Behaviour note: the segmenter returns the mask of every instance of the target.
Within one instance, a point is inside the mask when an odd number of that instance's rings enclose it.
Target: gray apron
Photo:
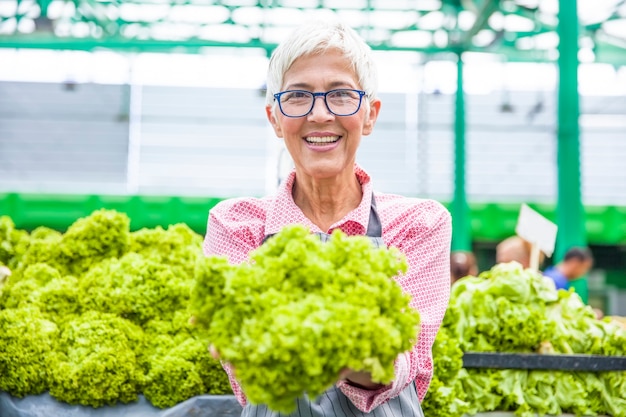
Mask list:
[[[415,382],[413,381],[396,397],[390,399],[367,414],[358,410],[339,388],[333,386],[317,398],[311,399],[306,396],[297,399],[297,407],[295,411],[288,415],[269,410],[266,405],[253,405],[249,403],[244,407],[241,417],[424,417],[416,390]],[[382,226],[376,208],[374,197],[372,194],[372,203],[366,236],[370,237],[375,247],[386,247],[382,237]],[[317,233],[324,242],[328,240],[330,235],[323,233]],[[265,241],[273,235],[267,235],[264,240]]]

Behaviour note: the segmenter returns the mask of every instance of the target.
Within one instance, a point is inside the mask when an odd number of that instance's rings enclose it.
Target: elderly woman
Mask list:
[[[337,228],[349,235],[368,235],[375,244],[396,247],[406,255],[410,270],[396,279],[404,291],[412,296],[411,306],[419,311],[421,318],[421,331],[413,349],[398,356],[395,362],[395,380],[385,387],[372,381],[368,373],[349,370],[337,376],[337,383],[318,399],[301,398],[295,416],[363,416],[367,415],[396,416],[423,416],[419,402],[425,397],[433,372],[432,345],[447,306],[450,287],[450,256],[451,219],[444,207],[435,201],[374,192],[369,175],[356,164],[356,156],[362,137],[371,134],[382,105],[376,94],[377,82],[370,48],[352,29],[341,23],[316,22],[299,28],[275,50],[270,60],[267,83],[267,117],[277,136],[283,139],[296,167],[274,195],[263,198],[240,198],[223,201],[210,211],[204,253],[227,256],[232,264],[247,261],[249,253],[286,225],[299,223],[325,238]],[[278,415],[262,405],[248,404],[231,368],[226,365],[233,391],[244,408],[243,416],[267,416]]]

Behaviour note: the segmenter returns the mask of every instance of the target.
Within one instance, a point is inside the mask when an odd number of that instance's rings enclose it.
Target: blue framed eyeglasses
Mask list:
[[[361,106],[362,98],[366,95],[365,91],[353,89],[336,89],[325,92],[312,92],[304,90],[289,90],[273,94],[278,103],[280,110],[285,116],[293,118],[302,117],[308,115],[312,110],[314,106],[316,98],[323,97],[326,106],[329,112],[337,116],[349,116],[357,113]]]

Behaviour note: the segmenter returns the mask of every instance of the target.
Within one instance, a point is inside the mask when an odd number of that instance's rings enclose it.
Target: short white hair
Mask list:
[[[266,105],[274,104],[274,94],[281,91],[285,74],[296,60],[303,56],[322,53],[329,49],[339,49],[351,63],[355,72],[361,89],[365,91],[371,103],[377,96],[377,74],[370,47],[351,27],[337,20],[329,21],[316,21],[305,24],[299,27],[273,51],[270,59],[267,77]]]

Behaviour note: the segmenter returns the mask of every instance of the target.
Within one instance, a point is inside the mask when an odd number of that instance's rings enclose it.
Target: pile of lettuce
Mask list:
[[[336,230],[325,244],[302,225],[287,226],[250,255],[251,262],[232,267],[224,260],[208,259],[196,274],[198,280],[192,294],[192,310],[198,326],[203,329],[222,358],[233,366],[238,380],[251,404],[265,404],[273,410],[288,413],[296,407],[296,400],[305,394],[314,399],[335,383],[344,369],[370,372],[374,382],[390,383],[394,376],[394,360],[400,353],[411,349],[417,338],[419,327],[419,314],[409,306],[410,298],[394,280],[394,276],[407,268],[405,259],[397,249],[375,248],[366,236],[346,236]]]
[[[393,358],[411,347],[418,333],[419,318],[392,277],[407,267],[401,255],[393,249],[374,249],[368,239],[337,234],[326,244],[300,226],[285,229],[252,254],[250,262],[235,267],[219,257],[203,257],[200,236],[183,224],[131,232],[129,217],[116,211],[100,210],[74,223],[65,233],[41,227],[29,232],[16,229],[10,217],[0,217],[0,389],[18,397],[48,392],[60,401],[94,407],[136,401],[141,393],[155,406],[164,409],[199,394],[231,394],[226,373],[206,348],[213,343],[222,358],[232,364],[250,402],[267,404],[276,411],[290,411],[304,391],[313,398],[333,383],[344,368],[370,371],[375,380],[385,383],[393,379]],[[574,292],[556,290],[550,280],[515,263],[498,265],[476,277],[465,277],[452,286],[450,305],[433,347],[434,375],[422,407],[427,416],[454,417],[492,411],[512,411],[521,416],[573,414],[626,417],[626,371],[582,372],[527,370],[463,369],[463,352],[497,352],[561,354],[626,355],[626,330],[613,321],[599,320]],[[193,314],[195,326],[188,321]]]
[[[183,224],[131,232],[129,218],[124,214],[109,210],[99,210],[71,225],[64,234],[41,226],[31,232],[17,230],[9,216],[0,216],[0,265],[6,265],[12,272],[0,285],[0,389],[18,397],[48,392],[59,401],[95,407],[136,401],[141,393],[156,407],[167,408],[196,395],[231,393],[227,377],[220,365],[207,351],[209,340],[189,323],[188,307],[196,263],[204,257],[201,250],[201,237]]]
[[[456,282],[452,288],[450,304],[433,351],[435,358],[435,375],[423,408],[433,410],[431,415],[451,417],[490,411],[513,411],[522,416],[573,414],[578,415],[608,415],[616,417],[626,417],[626,371],[582,372],[529,370],[462,369],[459,363],[459,352],[500,352],[523,353],[613,355],[626,355],[626,331],[616,323],[609,320],[598,320],[590,306],[584,304],[576,292],[556,290],[552,281],[529,269],[524,269],[516,262],[498,265],[476,277],[466,277]],[[456,345],[458,349],[450,348],[450,344]]]

